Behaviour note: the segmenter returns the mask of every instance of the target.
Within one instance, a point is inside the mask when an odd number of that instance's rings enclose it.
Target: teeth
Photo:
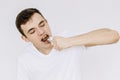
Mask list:
[[[48,37],[50,36],[46,35],[40,40],[44,42],[48,39]]]

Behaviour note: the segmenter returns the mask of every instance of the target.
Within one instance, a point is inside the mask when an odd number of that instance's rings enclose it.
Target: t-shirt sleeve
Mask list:
[[[17,65],[17,80],[29,80],[28,77],[27,71],[25,65],[21,64],[23,63],[18,60]]]

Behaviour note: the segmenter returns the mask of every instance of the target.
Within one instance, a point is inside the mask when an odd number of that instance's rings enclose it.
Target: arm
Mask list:
[[[82,45],[87,46],[91,46],[102,45],[111,44],[117,42],[119,39],[119,34],[115,31],[110,29],[104,28],[105,29],[100,29],[89,32],[84,34],[71,37],[67,38],[59,37],[54,37],[53,41],[54,39],[54,42],[55,46],[56,44],[55,48],[59,50],[70,47],[75,46],[81,46]]]

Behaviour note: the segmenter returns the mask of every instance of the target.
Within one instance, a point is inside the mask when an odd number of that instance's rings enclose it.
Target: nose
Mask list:
[[[37,32],[37,33],[40,37],[44,32],[44,30],[43,29],[39,29],[38,27]]]

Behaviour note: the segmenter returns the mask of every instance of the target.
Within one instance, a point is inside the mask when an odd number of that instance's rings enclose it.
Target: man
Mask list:
[[[57,36],[53,37],[53,39],[51,42],[49,39],[52,35],[47,21],[41,13],[36,9],[32,8],[29,8],[24,10],[19,13],[16,19],[16,24],[17,28],[22,35],[22,39],[26,41],[26,42],[30,42],[34,45],[32,45],[25,50],[24,54],[21,55],[18,59],[18,74],[17,76],[18,80],[81,80],[80,71],[80,54],[83,53],[84,53],[84,47],[91,46],[102,45],[114,43],[118,41],[119,40],[119,36],[117,32],[113,30],[109,29],[101,29],[92,31],[84,34],[66,38],[65,37]]]

